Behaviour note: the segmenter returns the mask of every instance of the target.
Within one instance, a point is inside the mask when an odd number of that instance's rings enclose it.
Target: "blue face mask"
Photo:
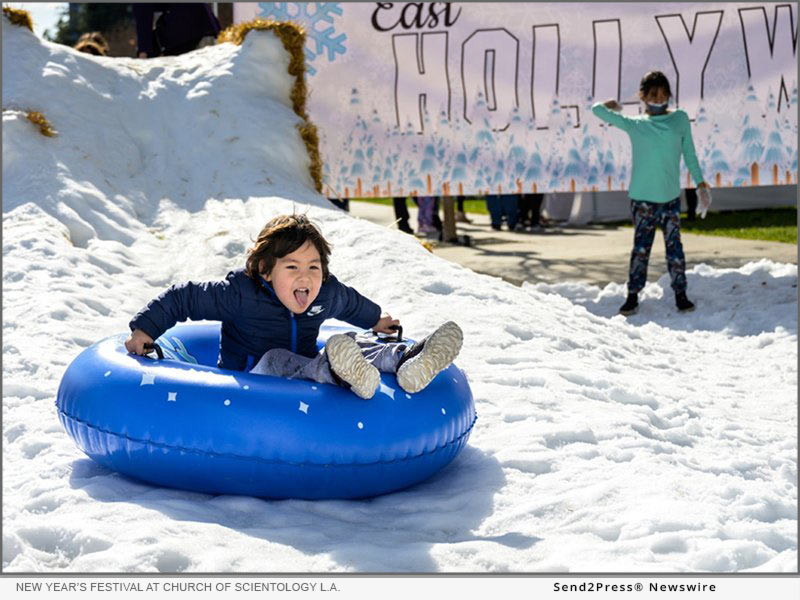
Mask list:
[[[658,115],[667,113],[668,101],[660,104],[655,104],[645,103],[648,113],[652,115]]]

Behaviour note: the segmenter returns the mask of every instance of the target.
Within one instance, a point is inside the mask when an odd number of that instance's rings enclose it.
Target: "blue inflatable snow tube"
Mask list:
[[[453,364],[437,376],[425,390],[409,395],[398,386],[395,375],[383,374],[379,391],[368,401],[340,387],[303,380],[290,380],[216,368],[220,331],[220,324],[193,324],[175,326],[157,340],[166,357],[162,360],[128,354],[123,346],[127,333],[109,337],[84,350],[71,364],[60,382],[56,403],[61,424],[83,452],[109,469],[158,485],[214,494],[238,494],[272,498],[327,499],[361,498],[392,492],[425,480],[451,462],[465,445],[476,418],[471,390],[464,373]],[[322,347],[327,337],[344,329],[323,326],[318,344]]]

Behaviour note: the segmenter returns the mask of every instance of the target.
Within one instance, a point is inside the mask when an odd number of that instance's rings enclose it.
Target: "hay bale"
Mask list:
[[[30,15],[26,10],[7,7],[8,6],[3,6],[3,14],[14,25],[27,27],[33,33],[33,24]]]
[[[54,137],[57,133],[41,112],[35,111],[28,111],[26,115],[29,121],[37,125],[41,134],[50,137]]]
[[[228,42],[241,45],[249,32],[255,30],[274,31],[291,57],[287,72],[295,78],[290,97],[294,111],[304,122],[297,126],[305,146],[310,160],[309,170],[317,192],[322,193],[322,163],[319,151],[319,137],[317,127],[310,121],[306,109],[308,93],[305,81],[305,60],[304,56],[305,34],[303,27],[295,23],[261,19],[256,19],[228,27],[220,33],[217,39],[218,43]]]

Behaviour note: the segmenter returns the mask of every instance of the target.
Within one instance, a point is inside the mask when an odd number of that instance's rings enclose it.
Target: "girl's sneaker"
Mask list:
[[[627,297],[626,302],[619,308],[619,313],[625,316],[634,315],[638,310],[638,294],[629,293]]]
[[[361,398],[368,399],[372,398],[380,383],[380,375],[377,369],[364,358],[361,349],[352,337],[344,334],[336,334],[329,338],[324,348],[333,373],[349,386],[352,391]]]
[[[413,346],[401,359],[398,365],[397,374],[398,383],[402,389],[409,393],[415,393],[426,387],[434,378],[437,374],[449,366],[458,354],[463,342],[463,332],[455,322],[446,322],[423,341]]]

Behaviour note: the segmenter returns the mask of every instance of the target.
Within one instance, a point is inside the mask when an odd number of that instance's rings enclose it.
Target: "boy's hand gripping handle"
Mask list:
[[[163,352],[161,348],[157,343],[153,342],[153,343],[144,343],[144,349],[150,351],[150,352],[155,351],[159,360],[163,360],[164,356]]]
[[[402,334],[403,330],[401,325],[393,325],[389,327],[392,330],[397,332],[396,338],[387,337],[382,339],[387,342],[402,342]]]

